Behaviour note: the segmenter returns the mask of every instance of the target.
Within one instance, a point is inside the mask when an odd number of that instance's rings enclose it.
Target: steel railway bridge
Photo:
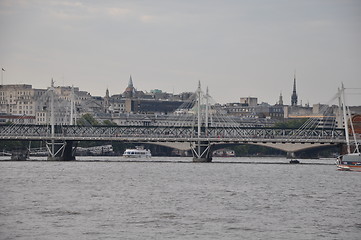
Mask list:
[[[331,127],[327,128],[316,124],[303,129],[257,127],[245,127],[233,122],[227,121],[226,117],[220,117],[220,113],[210,107],[208,90],[203,94],[199,83],[193,102],[187,107],[183,107],[188,113],[179,117],[179,124],[169,124],[169,126],[137,126],[131,125],[117,126],[79,126],[75,124],[73,115],[74,103],[71,103],[71,120],[69,125],[55,125],[54,92],[53,81],[50,90],[50,125],[28,125],[20,124],[0,125],[0,140],[16,140],[45,141],[49,154],[48,160],[75,160],[75,148],[73,143],[79,141],[114,141],[157,144],[170,146],[181,149],[191,149],[194,161],[206,162],[211,160],[211,149],[220,144],[257,144],[279,149],[291,154],[299,150],[324,145],[341,145],[346,143],[346,132],[342,129]],[[182,119],[184,116],[192,118],[186,120]]]
[[[80,126],[72,125],[55,125],[53,131],[51,125],[0,125],[0,140],[17,140],[46,141],[50,155],[53,159],[74,159],[73,146],[73,142],[80,141],[113,141],[160,144],[169,143],[173,143],[174,148],[184,148],[188,145],[194,154],[195,160],[200,159],[210,161],[210,151],[213,146],[219,144],[254,144],[263,145],[283,150],[291,153],[299,150],[322,145],[345,144],[345,133],[343,129],[331,129],[324,128],[299,131],[298,129],[284,128],[238,127],[201,127],[198,135],[198,127],[186,126],[173,127],[169,126]]]

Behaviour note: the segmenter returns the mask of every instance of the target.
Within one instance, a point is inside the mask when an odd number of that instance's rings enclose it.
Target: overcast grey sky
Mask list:
[[[271,104],[277,103],[281,91],[285,104],[290,104],[294,71],[296,70],[298,96],[302,103],[328,103],[342,82],[348,87],[361,87],[361,1],[356,0],[151,0],[62,1],[58,0],[0,0],[0,63],[4,70],[4,84],[28,83],[37,88],[48,88],[53,77],[56,85],[73,85],[94,95],[104,96],[107,87],[111,95],[123,92],[131,74],[137,90],[149,91],[156,88],[164,91],[177,93],[196,90],[199,79],[203,87],[208,86],[211,95],[218,103],[238,102],[240,97],[252,96]],[[361,95],[352,95],[349,99],[351,105],[361,105]]]

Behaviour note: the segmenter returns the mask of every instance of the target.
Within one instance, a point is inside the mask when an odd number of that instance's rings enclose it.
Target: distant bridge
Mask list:
[[[170,115],[173,119],[165,126],[153,126],[149,124],[143,126],[125,125],[107,126],[103,125],[95,126],[79,126],[74,124],[66,125],[55,125],[55,109],[51,103],[50,125],[26,125],[20,124],[0,125],[0,140],[31,140],[46,141],[50,159],[75,159],[75,150],[72,142],[83,141],[113,141],[160,144],[180,149],[192,149],[195,161],[211,161],[211,148],[220,144],[255,144],[279,149],[291,153],[304,149],[324,145],[346,144],[346,134],[344,130],[334,127],[325,127],[319,120],[307,122],[301,129],[285,128],[255,127],[247,127],[230,120],[227,116],[209,103],[210,97],[207,93],[201,92],[200,83],[193,99],[187,106],[181,106],[182,115]],[[54,101],[54,92],[50,91],[52,104]],[[174,123],[174,118],[179,118],[178,122]]]
[[[298,129],[284,128],[239,127],[209,127],[205,129],[200,128],[202,133],[198,135],[198,128],[189,126],[178,126],[174,127],[168,126],[91,126],[61,125],[54,127],[54,135],[51,131],[51,126],[45,125],[0,125],[0,140],[18,140],[43,141],[59,143],[63,142],[68,143],[75,141],[114,141],[138,143],[151,143],[185,150],[194,148],[199,143],[204,143],[207,147],[222,144],[253,144],[266,146],[292,153],[304,149],[321,146],[341,144],[345,144],[345,134],[344,129],[330,129],[324,128],[300,131]]]
[[[4,125],[0,125],[0,140],[42,140],[49,141],[53,140],[92,141],[113,141],[136,142],[192,142],[200,140],[215,143],[230,143],[234,142],[239,143],[260,142],[283,143],[345,143],[345,134],[344,129],[331,129],[324,128],[300,131],[292,128],[272,128],[250,127],[209,127],[206,129],[201,129],[202,133],[198,135],[197,128],[189,126],[132,126],[87,126],[65,125],[55,126],[55,131],[53,135],[51,132],[51,127],[46,125],[16,125],[12,126]]]

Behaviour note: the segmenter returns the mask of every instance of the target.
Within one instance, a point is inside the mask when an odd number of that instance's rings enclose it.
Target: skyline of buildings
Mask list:
[[[57,97],[55,103],[57,111],[56,110],[55,123],[61,125],[68,124],[85,114],[88,113],[103,121],[108,120],[118,123],[123,123],[124,114],[145,114],[166,115],[172,113],[190,99],[194,93],[190,92],[184,92],[177,94],[164,92],[159,89],[154,89],[149,92],[138,90],[134,87],[132,76],[129,76],[128,84],[123,92],[114,90],[115,94],[111,95],[108,87],[105,91],[105,96],[92,96],[89,92],[80,90],[79,87],[61,86],[54,86],[53,89]],[[29,84],[9,84],[0,86],[0,119],[2,122],[11,121],[33,124],[49,124],[49,88],[45,89],[38,89],[34,88]],[[307,104],[303,105],[298,103],[298,97],[296,89],[296,75],[294,75],[293,84],[293,88],[290,105],[285,105],[281,93],[276,104],[271,104],[263,102],[258,103],[258,97],[240,97],[238,102],[226,103],[227,104],[212,103],[221,109],[224,114],[238,118],[245,119],[271,119],[277,121],[292,118],[299,118],[322,115],[321,109],[324,104],[315,104],[311,107]],[[354,106],[355,112],[361,112],[357,107]],[[336,115],[335,110],[327,114]],[[71,102],[73,102],[75,110],[71,108]],[[73,114],[69,113],[73,110]]]
[[[293,101],[295,100],[297,101],[298,95],[296,92],[296,74],[294,73],[293,91],[292,92],[286,99],[290,100],[290,105],[296,105],[298,104]],[[4,83],[3,75],[5,71],[5,68],[2,68],[2,81],[1,85],[29,85],[33,86],[32,84],[24,82],[18,83]],[[298,99],[299,100],[300,100],[300,105],[304,104],[309,105],[309,100],[302,100]],[[163,91],[156,88],[154,89],[149,90],[150,94],[153,91]],[[246,97],[256,97],[256,95],[252,94],[248,95],[243,95]],[[115,92],[111,94],[113,95],[111,96],[116,95],[122,91],[119,91],[115,90]],[[277,102],[276,101],[276,100],[277,99],[269,101],[264,101],[273,105],[273,101]],[[60,86],[67,87],[71,85],[64,84],[60,84],[57,86]],[[92,96],[96,97],[102,97],[104,96],[98,94]],[[284,91],[280,91],[280,95],[278,96],[282,97]],[[37,87],[37,89],[47,89],[48,87],[45,88]],[[108,87],[104,89],[105,94],[108,89],[109,89]],[[82,90],[91,94],[93,93],[91,92],[86,90]],[[145,93],[148,93],[148,90],[146,90]],[[130,74],[130,79],[132,79],[132,77]],[[174,93],[174,86],[173,88],[173,95]],[[227,102],[223,103],[221,104],[226,104]],[[286,100],[285,103],[289,102]],[[317,101],[316,103],[321,103]],[[141,91],[139,92],[143,92],[145,91]],[[259,97],[261,96],[257,96],[257,98]],[[125,82],[129,80],[124,81]],[[282,87],[279,88],[282,89]],[[278,100],[277,103],[279,102]]]

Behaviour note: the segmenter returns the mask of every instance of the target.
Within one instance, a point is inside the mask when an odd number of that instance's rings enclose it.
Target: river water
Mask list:
[[[151,160],[130,162],[120,158],[104,157],[100,158],[83,158],[73,162],[20,161],[0,161],[0,239],[127,239],[361,239],[361,173],[337,171],[333,160],[302,160],[303,164],[282,164],[288,160],[279,158],[237,158],[217,159],[212,163],[192,163],[190,158],[152,158]]]

